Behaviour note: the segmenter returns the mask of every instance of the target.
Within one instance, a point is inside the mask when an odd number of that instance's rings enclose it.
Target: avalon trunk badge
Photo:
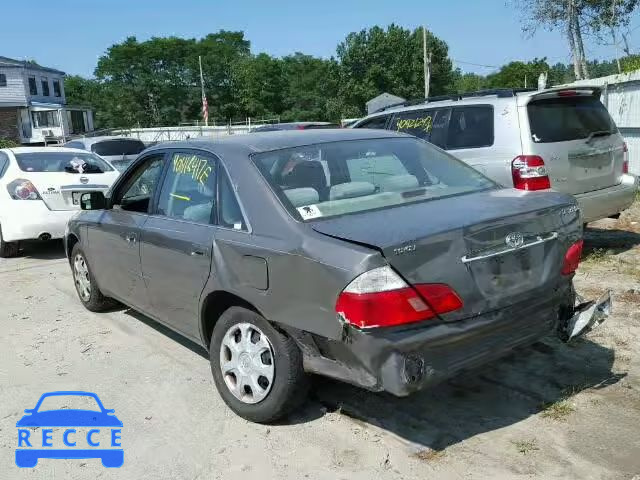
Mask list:
[[[510,233],[506,236],[505,241],[506,245],[512,248],[518,248],[522,246],[524,242],[524,238],[521,232],[513,232],[511,233]]]
[[[89,180],[88,178],[83,176],[84,177],[80,177],[80,181],[82,184],[86,184],[90,181]]]

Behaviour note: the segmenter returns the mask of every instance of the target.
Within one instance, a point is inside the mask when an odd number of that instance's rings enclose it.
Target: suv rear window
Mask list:
[[[108,172],[114,170],[105,161],[96,155],[88,152],[84,153],[80,152],[60,152],[53,151],[49,152],[14,153],[19,167],[22,171],[29,172],[56,172],[83,173],[87,174]]]
[[[532,140],[537,143],[548,143],[584,139],[596,132],[616,133],[617,129],[607,110],[597,97],[591,96],[575,96],[571,97],[561,97],[536,100],[529,103],[527,108],[528,112]]]
[[[99,155],[104,156],[136,155],[140,153],[145,149],[145,145],[141,141],[133,139],[116,139],[114,140],[107,140],[96,143],[91,146],[91,151]]]
[[[276,194],[294,217],[305,221],[381,209],[495,188],[496,184],[454,157],[421,140],[408,137],[365,140],[339,141],[286,149],[252,155],[253,160]]]

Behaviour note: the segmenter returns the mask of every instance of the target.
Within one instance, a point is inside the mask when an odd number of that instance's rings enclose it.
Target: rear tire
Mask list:
[[[80,246],[77,242],[72,249],[71,257],[71,267],[75,286],[80,300],[87,309],[93,312],[101,312],[112,308],[117,304],[114,300],[103,295],[99,289],[87,262],[85,254]]]
[[[241,417],[253,422],[262,423],[270,423],[287,415],[306,400],[309,384],[308,375],[303,371],[302,354],[293,340],[277,330],[259,314],[241,307],[232,307],[225,311],[216,323],[212,334],[210,346],[210,359],[212,372],[218,392],[229,408]]]
[[[17,256],[19,252],[19,246],[18,242],[5,242],[2,237],[1,227],[0,230],[0,258],[8,258]]]

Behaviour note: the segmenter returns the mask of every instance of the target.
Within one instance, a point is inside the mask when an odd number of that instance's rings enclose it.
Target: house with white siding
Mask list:
[[[37,144],[52,141],[59,141],[71,135],[93,131],[93,113],[90,108],[69,106],[66,102],[64,87],[64,72],[51,68],[40,66],[33,62],[18,60],[0,56],[0,138],[8,138],[23,144]]]

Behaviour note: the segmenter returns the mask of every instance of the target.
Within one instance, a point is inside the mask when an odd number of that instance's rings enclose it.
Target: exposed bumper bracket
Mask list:
[[[563,325],[560,330],[560,336],[564,341],[568,343],[572,340],[581,336],[591,331],[605,321],[611,313],[612,303],[610,289],[597,300],[579,303],[574,307],[573,314]]]

